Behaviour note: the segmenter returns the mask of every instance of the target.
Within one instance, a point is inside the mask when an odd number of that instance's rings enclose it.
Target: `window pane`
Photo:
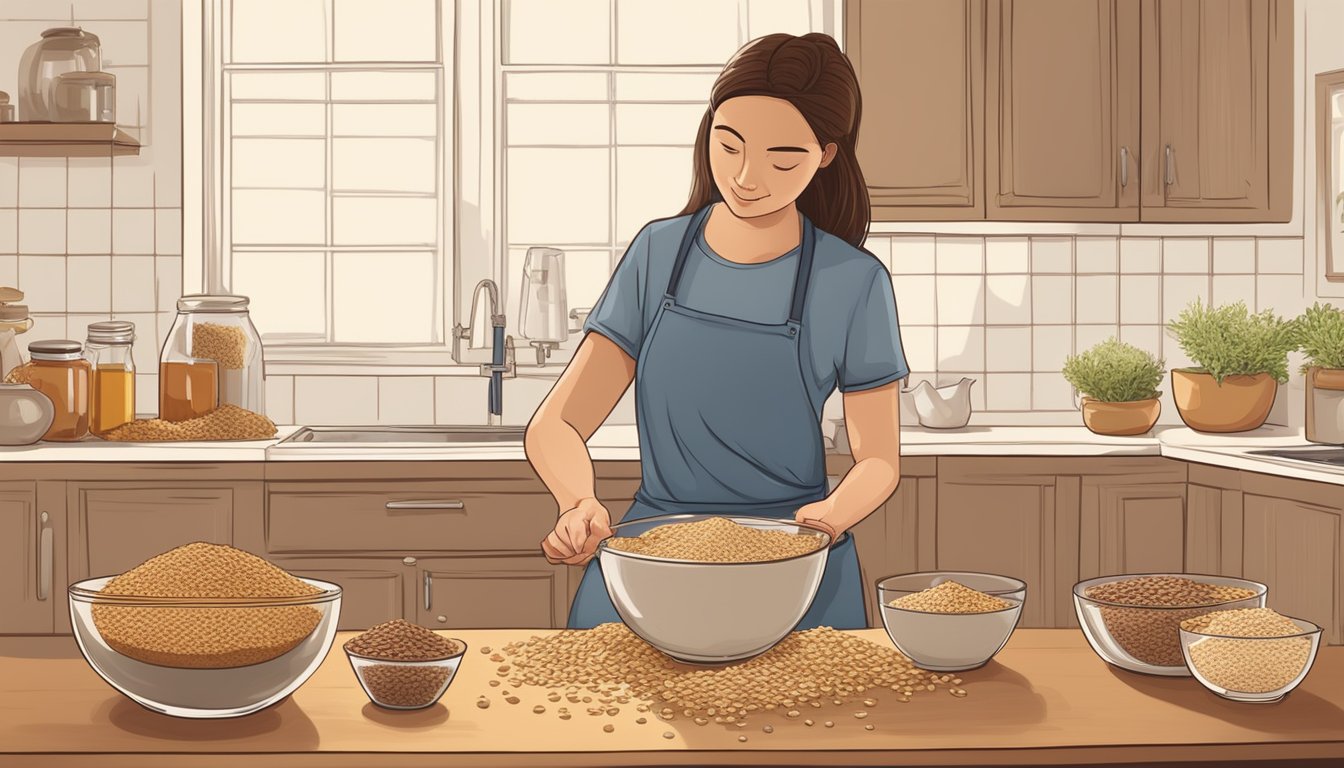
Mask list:
[[[611,139],[610,134],[611,108],[607,103],[589,104],[515,104],[507,105],[506,122],[508,142],[512,146],[535,145],[609,145]]]
[[[428,343],[434,340],[436,286],[437,282],[434,253],[429,252],[405,253],[333,253],[333,337],[337,343]]]
[[[240,138],[232,141],[231,182],[234,187],[298,188],[323,189],[325,184],[325,141],[320,139],[264,139]]]
[[[617,144],[658,144],[687,145],[695,141],[706,107],[698,104],[618,104],[616,108]]]
[[[333,133],[337,136],[410,136],[433,137],[438,135],[438,111],[435,104],[337,104],[332,106],[333,118]]]
[[[415,192],[431,194],[436,191],[437,168],[435,140],[410,138],[344,138],[333,140],[333,190],[365,192]]]
[[[610,206],[609,177],[610,152],[606,149],[561,149],[519,148],[508,150],[507,167],[508,242],[523,244],[605,243],[609,241]]]
[[[438,60],[438,20],[435,0],[334,0],[334,44],[336,61],[406,62],[411,61],[433,62]]]
[[[437,200],[432,198],[380,197],[339,197],[333,200],[333,239],[335,245],[434,245],[438,243]]]
[[[237,252],[232,255],[232,291],[250,297],[250,315],[259,332],[265,337],[319,336],[325,341],[325,300],[326,292],[325,269],[325,254],[321,252],[297,253],[273,252]]]
[[[721,65],[738,49],[739,3],[722,0],[683,0],[673,3],[662,0],[617,0],[617,34],[618,62],[624,64]]]
[[[434,102],[438,98],[435,72],[356,72],[336,72],[331,74],[331,97],[333,101],[362,101],[371,102],[404,101],[417,101]]]
[[[262,135],[271,136],[325,136],[326,106],[318,104],[242,103],[232,105],[230,130],[234,136]]]
[[[616,74],[616,99],[620,101],[693,102],[703,106],[707,106],[713,84],[717,77],[717,72],[695,73],[669,73],[623,72]]]
[[[325,240],[325,216],[326,194],[321,191],[293,190],[234,190],[231,194],[232,243],[240,245],[322,245]]]
[[[509,0],[505,6],[506,46],[506,62],[512,64],[610,64],[610,0]]]
[[[225,12],[232,12],[228,21],[232,44],[232,62],[248,63],[327,62],[326,40],[327,30],[325,0],[232,0]]]
[[[620,192],[617,202],[617,222],[616,239],[619,244],[628,243],[649,220],[676,215],[686,203],[689,196],[693,153],[691,148],[634,147],[617,149],[617,188]]]
[[[749,38],[753,39],[769,34],[782,32],[797,35],[801,35],[815,30],[822,31],[820,23],[814,27],[811,17],[811,0],[748,0]]]
[[[246,100],[326,101],[326,74],[319,72],[234,72],[229,74],[229,80],[232,99],[236,102]]]
[[[507,99],[513,101],[605,101],[609,98],[608,89],[608,73],[588,73],[510,72],[505,74],[505,94]]]

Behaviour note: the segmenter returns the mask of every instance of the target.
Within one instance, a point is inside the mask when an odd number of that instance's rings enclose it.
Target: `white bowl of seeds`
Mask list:
[[[1315,661],[1322,631],[1321,627],[1309,621],[1284,616],[1268,608],[1255,608],[1215,612],[1183,621],[1180,630],[1181,647],[1186,664],[1200,684],[1217,695],[1233,701],[1253,703],[1270,703],[1279,701],[1303,681]]]
[[[1021,580],[999,575],[968,572],[939,571],[898,575],[881,580],[877,587],[884,627],[893,644],[922,669],[941,672],[964,671],[984,666],[1006,645],[1019,620],[1026,593],[1026,584]]]

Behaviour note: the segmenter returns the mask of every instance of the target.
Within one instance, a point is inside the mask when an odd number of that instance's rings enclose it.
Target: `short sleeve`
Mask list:
[[[583,325],[585,333],[595,331],[610,339],[632,358],[637,359],[643,342],[646,326],[647,300],[645,296],[645,287],[648,281],[650,239],[649,228],[645,227],[632,241],[616,268],[607,286]]]
[[[873,270],[859,294],[847,331],[843,357],[838,368],[838,382],[840,390],[845,393],[875,388],[905,378],[909,373],[901,342],[894,294],[889,276],[880,267]]]

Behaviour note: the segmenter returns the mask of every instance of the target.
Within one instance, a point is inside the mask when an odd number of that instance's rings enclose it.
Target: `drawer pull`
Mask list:
[[[436,618],[439,623],[446,623],[447,621],[447,617],[442,615],[440,615],[436,617]]]
[[[48,599],[51,591],[53,572],[53,541],[52,532],[49,522],[49,516],[47,512],[42,512],[40,516],[41,525],[39,555],[39,580],[36,599],[44,601]]]
[[[417,558],[411,556],[403,557],[403,563],[408,566],[413,566],[417,564]]]
[[[407,500],[403,501],[390,501],[385,504],[386,510],[433,510],[446,509],[460,510],[465,508],[464,502],[460,500]]]
[[[423,577],[424,593],[424,607],[426,611],[431,610],[432,596],[432,578],[429,572],[425,572]]]

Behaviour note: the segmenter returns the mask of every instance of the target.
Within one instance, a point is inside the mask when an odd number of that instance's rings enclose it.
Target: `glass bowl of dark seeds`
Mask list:
[[[453,680],[467,647],[463,641],[444,637],[426,628],[399,619],[376,626],[346,642],[343,647],[356,677],[364,691],[375,705],[393,710],[415,710],[432,706],[441,698]]]

